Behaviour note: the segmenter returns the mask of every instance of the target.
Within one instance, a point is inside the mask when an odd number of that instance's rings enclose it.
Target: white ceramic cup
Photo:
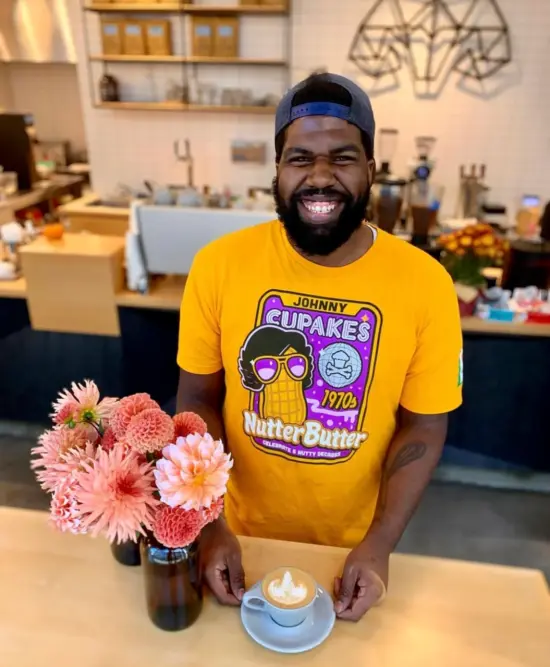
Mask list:
[[[262,587],[263,580],[255,584],[250,590],[246,592],[243,598],[243,604],[250,609],[264,612],[268,614],[274,622],[283,627],[294,627],[300,625],[307,619],[318,596],[317,588],[312,600],[303,606],[296,608],[285,608],[276,606],[267,600],[263,594]]]

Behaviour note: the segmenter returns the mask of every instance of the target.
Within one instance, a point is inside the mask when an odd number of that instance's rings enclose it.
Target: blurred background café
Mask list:
[[[41,509],[48,505],[29,468],[29,450],[48,418],[52,396],[75,379],[93,378],[107,396],[147,392],[165,408],[174,410],[178,374],[176,354],[179,307],[192,257],[202,246],[223,234],[273,218],[274,109],[288,86],[318,70],[348,75],[370,93],[377,121],[376,174],[368,219],[442,261],[454,279],[461,310],[464,339],[464,405],[451,416],[447,446],[431,487],[399,547],[400,551],[542,569],[550,578],[550,425],[547,412],[550,391],[550,138],[547,90],[550,13],[548,0],[467,1],[459,24],[449,26],[431,2],[417,3],[404,28],[393,14],[394,1],[356,0],[199,0],[185,4],[172,0],[2,0],[0,7],[0,505]],[[403,36],[411,26],[433,26],[412,41]]]

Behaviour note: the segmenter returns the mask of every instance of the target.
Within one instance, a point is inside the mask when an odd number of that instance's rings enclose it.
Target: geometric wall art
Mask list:
[[[409,67],[413,81],[438,84],[452,72],[481,81],[494,75],[512,61],[512,48],[508,24],[496,0],[376,0],[356,30],[347,58],[365,75],[377,80]]]

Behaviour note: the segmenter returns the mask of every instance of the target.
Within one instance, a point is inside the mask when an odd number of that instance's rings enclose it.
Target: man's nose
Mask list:
[[[310,187],[322,189],[333,185],[335,181],[334,174],[330,163],[326,158],[319,157],[313,161],[308,176],[307,183]]]

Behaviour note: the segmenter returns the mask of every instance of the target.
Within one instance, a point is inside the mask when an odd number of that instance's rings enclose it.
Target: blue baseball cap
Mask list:
[[[350,101],[349,106],[329,101],[315,101],[294,105],[294,99],[296,94],[311,85],[313,79],[309,78],[298,83],[285,94],[277,107],[275,119],[275,133],[276,137],[297,119],[309,116],[331,116],[340,118],[356,126],[366,135],[370,142],[371,150],[374,146],[375,121],[371,103],[367,93],[352,81],[343,76],[330,73],[324,73],[318,76],[325,82],[336,84],[349,93]]]

